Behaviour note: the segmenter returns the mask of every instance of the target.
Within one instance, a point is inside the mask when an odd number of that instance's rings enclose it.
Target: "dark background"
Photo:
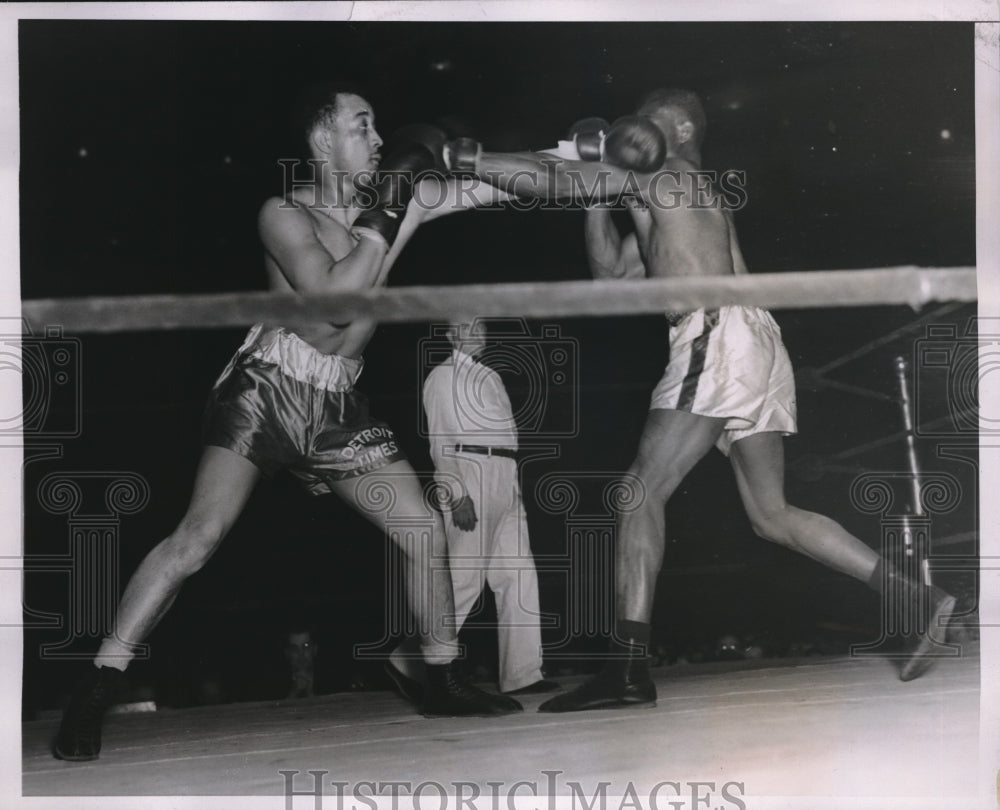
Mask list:
[[[964,266],[975,264],[973,27],[964,23],[645,23],[419,24],[22,21],[20,29],[21,137],[21,284],[24,298],[252,290],[265,286],[255,212],[283,183],[276,161],[298,148],[289,124],[289,101],[299,87],[316,78],[344,75],[366,87],[383,137],[408,122],[433,121],[478,137],[492,150],[553,146],[573,120],[594,114],[612,119],[631,110],[642,92],[658,85],[686,86],[703,94],[709,118],[704,166],[746,171],[748,203],[736,220],[750,269],[762,272],[903,265]],[[151,685],[162,703],[199,702],[199,684],[214,678],[232,700],[282,695],[282,639],[289,622],[310,621],[320,642],[323,689],[345,689],[360,676],[379,686],[374,665],[351,663],[350,645],[379,640],[385,617],[385,540],[332,498],[309,499],[285,476],[264,484],[209,566],[192,579],[152,639],[152,657],[132,668],[132,681]],[[25,712],[57,706],[71,660],[41,654],[40,645],[69,641],[63,652],[89,653],[97,644],[88,629],[42,627],[39,614],[70,615],[76,587],[66,573],[41,570],[40,556],[68,554],[68,518],[41,505],[37,487],[50,473],[133,471],[150,486],[149,505],[118,520],[121,582],[183,514],[199,450],[199,418],[207,391],[242,338],[242,330],[177,331],[69,337],[82,407],[51,385],[43,421],[81,425],[57,458],[44,458],[45,427],[29,443],[25,476],[26,630]],[[902,306],[775,312],[800,379],[800,435],[787,441],[789,500],[835,517],[876,548],[881,542],[881,518],[852,506],[850,484],[862,472],[906,470],[902,441],[865,446],[902,429],[893,359],[900,354],[913,361],[919,420],[941,434],[918,441],[924,467],[956,477],[960,503],[932,521],[937,555],[976,554],[976,438],[951,418],[973,305],[914,312]],[[774,654],[811,648],[833,652],[878,636],[878,603],[864,587],[752,536],[724,458],[714,452],[699,465],[669,504],[667,557],[656,607],[657,632],[669,655],[709,649],[723,632],[753,637]],[[563,425],[576,408],[576,435],[558,442],[558,457],[525,465],[523,485],[536,555],[566,562],[568,522],[541,509],[534,489],[545,476],[563,472],[584,482],[580,512],[602,513],[596,481],[613,480],[631,461],[652,388],[666,361],[666,324],[658,317],[531,322],[532,335],[553,324],[579,360],[570,393],[551,392],[546,418]],[[586,278],[580,213],[489,211],[449,216],[421,228],[393,270],[392,285]],[[370,344],[361,384],[376,414],[391,423],[418,470],[430,470],[418,417],[419,353],[428,325],[383,326]],[[562,573],[542,571],[543,610],[564,616],[566,586]],[[951,325],[954,337],[932,337],[950,359],[932,368],[921,362],[930,324]],[[808,385],[808,372],[859,350],[829,376],[862,392]],[[513,369],[505,376],[515,404],[529,396],[527,378]],[[951,575],[969,610],[976,602],[972,576]],[[466,635],[488,664],[493,636],[474,630]],[[106,512],[99,494],[74,516]],[[577,637],[568,649],[582,653],[598,642]],[[866,346],[897,329],[902,334],[869,351]]]

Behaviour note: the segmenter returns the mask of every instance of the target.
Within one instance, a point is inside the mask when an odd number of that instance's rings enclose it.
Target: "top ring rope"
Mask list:
[[[847,307],[906,304],[915,309],[933,301],[977,301],[976,271],[975,267],[925,268],[908,266],[884,269],[759,273],[735,276],[431,286],[383,288],[308,296],[270,292],[35,299],[22,301],[22,316],[35,329],[56,325],[71,333],[95,333],[246,326],[260,321],[290,324],[312,321],[345,321],[370,317],[384,323],[441,321],[456,317],[584,317],[679,312],[737,304],[769,309]]]

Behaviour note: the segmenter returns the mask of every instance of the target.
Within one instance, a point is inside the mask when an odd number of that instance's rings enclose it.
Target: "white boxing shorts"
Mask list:
[[[670,357],[664,374],[652,394],[650,409],[675,410],[728,420],[716,446],[727,456],[732,443],[755,433],[774,431],[789,435],[797,432],[794,373],[777,324],[767,311],[754,307],[726,306],[716,310],[700,309],[672,320],[669,339]]]

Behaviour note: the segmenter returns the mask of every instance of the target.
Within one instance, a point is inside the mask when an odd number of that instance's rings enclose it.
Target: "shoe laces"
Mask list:
[[[446,681],[449,693],[459,697],[470,698],[481,697],[484,693],[472,684],[467,677],[455,671],[448,671]]]

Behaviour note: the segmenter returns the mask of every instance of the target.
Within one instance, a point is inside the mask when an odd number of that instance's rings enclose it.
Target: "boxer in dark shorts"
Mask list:
[[[312,495],[330,494],[332,483],[368,473],[405,458],[389,426],[369,416],[367,397],[353,387],[363,368],[363,360],[321,353],[286,329],[257,324],[213,387],[205,415],[204,444],[226,448],[252,461],[267,477],[286,467]]]
[[[439,515],[425,503],[422,487],[388,427],[370,418],[366,398],[354,389],[365,349],[378,324],[367,317],[351,321],[256,325],[213,389],[205,416],[203,448],[188,509],[174,531],[150,550],[128,582],[116,613],[115,626],[71,697],[52,750],[56,758],[85,761],[99,756],[103,718],[137,649],[170,607],[187,578],[205,566],[236,520],[260,478],[286,468],[313,494],[335,493],[400,545],[407,602],[417,625],[429,680],[421,711],[428,716],[486,716],[522,710],[515,699],[478,690],[458,671],[453,592],[446,565],[445,538]],[[383,287],[398,254],[421,223],[444,214],[501,201],[506,195],[482,183],[479,189],[427,174],[439,160],[423,141],[399,138],[399,148],[382,161],[372,106],[355,90],[342,85],[313,88],[301,108],[300,131],[308,144],[313,179],[263,203],[257,220],[270,290],[281,293],[326,294]],[[396,532],[388,525],[390,504],[394,515],[419,521],[427,532]],[[365,495],[360,482],[387,488],[394,496],[378,503]],[[420,134],[435,139],[438,133],[424,126]]]

